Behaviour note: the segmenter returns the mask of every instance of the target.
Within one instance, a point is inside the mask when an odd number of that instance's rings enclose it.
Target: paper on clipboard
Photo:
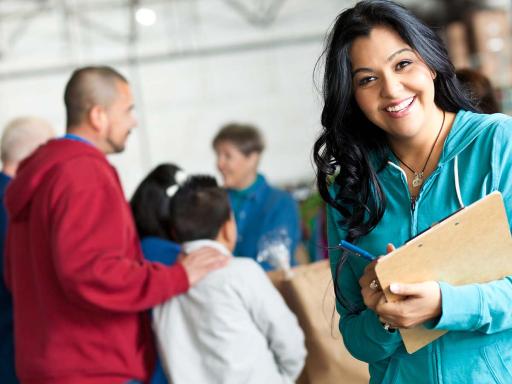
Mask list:
[[[413,283],[431,280],[442,281],[455,285],[490,282],[512,274],[512,238],[502,197],[499,192],[494,192],[454,214],[408,242],[377,264],[375,270],[381,286],[388,301],[396,301],[400,298],[390,292],[389,285],[394,282]],[[407,351],[412,353],[443,335],[448,331],[430,330],[421,325],[410,329],[399,329]]]

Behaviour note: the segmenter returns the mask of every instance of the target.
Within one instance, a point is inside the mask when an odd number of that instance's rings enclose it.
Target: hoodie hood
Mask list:
[[[488,119],[482,120],[480,124],[475,124],[474,116],[479,114],[473,112],[460,110],[456,116],[452,128],[445,141],[442,154],[439,163],[442,164],[450,161],[460,153],[478,137],[488,128],[493,125],[499,124],[508,116],[501,114],[488,115]]]
[[[53,139],[39,148],[30,156],[21,163],[18,169],[16,176],[7,188],[5,203],[10,216],[14,220],[19,219],[29,205],[35,193],[41,184],[52,171],[58,165],[77,157],[88,157],[102,159],[106,160],[106,156],[95,147],[86,143],[73,140],[63,139]]]
[[[456,114],[456,116],[451,129],[445,141],[440,159],[439,160],[439,165],[450,162],[485,131],[489,127],[498,125],[509,116],[502,114],[494,114],[490,115],[484,120],[480,119],[478,113],[461,110]],[[375,154],[371,152],[370,157],[372,165],[377,169],[381,167],[381,162]],[[397,159],[391,151],[388,156],[396,166],[399,163]],[[475,119],[479,119],[479,124],[475,124]]]

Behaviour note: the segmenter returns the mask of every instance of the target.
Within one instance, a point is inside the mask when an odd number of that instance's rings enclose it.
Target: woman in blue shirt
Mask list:
[[[224,180],[224,185],[227,189],[237,225],[238,233],[236,246],[233,255],[249,257],[258,260],[265,270],[270,270],[277,267],[276,262],[280,260],[278,253],[289,253],[291,266],[296,265],[295,256],[296,247],[300,239],[300,225],[297,204],[289,193],[273,187],[268,184],[264,176],[258,173],[259,161],[264,148],[263,140],[258,130],[254,126],[234,123],[225,126],[219,131],[213,141],[213,147],[217,156],[217,166]]]
[[[325,58],[323,132],[315,144],[315,158],[319,191],[328,204],[328,242],[334,248],[343,238],[376,255],[384,254],[448,215],[494,191],[502,192],[509,220],[512,212],[512,118],[501,114],[487,115],[478,113],[470,100],[463,94],[442,42],[432,31],[402,6],[386,0],[360,1],[339,15],[328,38]],[[369,363],[371,383],[512,383],[512,276],[483,284],[455,286],[443,282],[429,281],[414,284],[391,284],[391,291],[404,297],[402,301],[392,303],[385,300],[374,271],[377,261],[370,263],[355,256],[332,251],[330,255],[342,336],[347,349],[357,358]],[[398,328],[409,328],[419,324],[449,332],[411,355],[406,352]]]

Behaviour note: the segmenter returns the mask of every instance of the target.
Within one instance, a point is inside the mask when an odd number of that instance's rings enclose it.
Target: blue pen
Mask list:
[[[375,256],[369,253],[363,249],[352,244],[344,240],[341,240],[338,246],[345,250],[362,257],[367,260],[372,261],[376,258]]]

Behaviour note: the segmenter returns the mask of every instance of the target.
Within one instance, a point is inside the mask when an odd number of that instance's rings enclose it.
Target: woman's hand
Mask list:
[[[378,280],[375,271],[375,267],[378,261],[374,260],[369,264],[366,267],[363,274],[359,280],[359,282],[361,289],[361,294],[365,303],[366,307],[376,312],[376,307],[379,302],[384,299],[383,293],[381,288],[378,284]],[[395,249],[392,244],[388,244],[387,249],[387,253],[391,252]]]
[[[379,316],[381,322],[390,324],[391,328],[410,328],[429,320],[433,319],[441,315],[441,291],[438,283],[434,281],[429,281],[425,282],[412,284],[402,284],[394,283],[390,285],[391,292],[404,298],[396,302],[386,302],[385,297],[376,304],[375,311]]]
[[[383,292],[377,282],[378,282],[375,272],[375,266],[378,261],[374,261],[369,264],[366,267],[363,274],[359,280],[359,282],[361,289],[361,294],[363,298],[364,303],[366,307],[374,311],[376,310],[377,303],[380,301],[383,296]]]

